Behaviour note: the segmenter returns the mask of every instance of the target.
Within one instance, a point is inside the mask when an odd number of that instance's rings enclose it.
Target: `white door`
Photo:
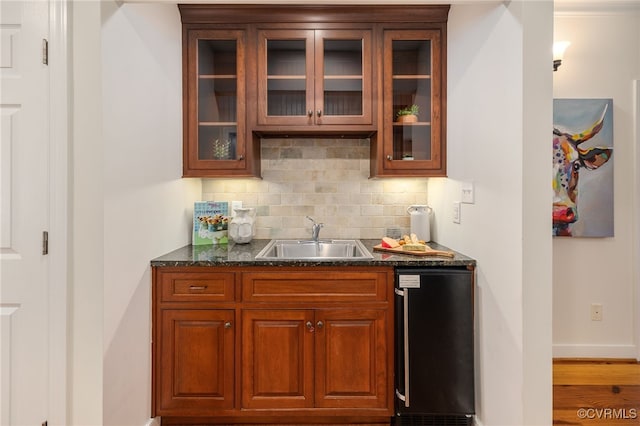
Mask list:
[[[47,65],[43,64],[43,39],[48,39],[49,1],[0,0],[1,57],[0,62],[0,131],[0,334],[0,425],[40,425],[47,420],[48,394],[48,258],[43,253],[43,232],[48,229],[49,207],[48,159],[49,155],[49,89]]]

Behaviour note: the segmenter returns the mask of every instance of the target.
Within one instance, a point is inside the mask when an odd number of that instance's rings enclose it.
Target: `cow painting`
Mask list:
[[[560,130],[556,123],[555,110],[558,104],[554,104],[553,155],[553,188],[554,192],[553,205],[553,236],[575,236],[572,227],[579,217],[578,198],[578,186],[580,175],[584,173],[598,173],[598,169],[610,160],[613,148],[604,146],[586,146],[585,142],[597,136],[603,129],[609,102],[607,102],[593,123],[589,127],[582,129],[575,133],[568,131]],[[581,191],[589,191],[590,187],[583,187]],[[612,206],[600,206],[604,208],[612,210]]]

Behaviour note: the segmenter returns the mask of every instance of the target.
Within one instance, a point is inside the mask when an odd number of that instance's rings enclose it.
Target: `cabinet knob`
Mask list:
[[[241,154],[238,158],[238,160],[243,160],[244,159],[244,155]]]
[[[224,328],[226,329],[230,329],[232,326],[231,322],[228,321],[224,323]]]
[[[309,332],[313,332],[314,330],[313,323],[311,321],[307,321],[305,325]]]
[[[318,329],[319,329],[323,328],[324,324],[323,321],[318,321],[316,325]]]
[[[393,158],[391,155],[387,155],[387,160],[391,161]]]
[[[313,112],[312,110],[308,110],[307,115],[309,116],[307,117],[311,117],[313,116]]]
[[[322,114],[322,111],[321,110],[317,110],[317,115],[319,118]]]

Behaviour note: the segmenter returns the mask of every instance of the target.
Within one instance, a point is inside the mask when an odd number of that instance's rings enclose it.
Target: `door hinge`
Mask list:
[[[44,65],[48,65],[48,41],[47,39],[43,39],[42,42],[42,62]]]
[[[42,248],[42,253],[43,255],[47,255],[48,253],[49,244],[48,237],[48,231],[43,231]]]

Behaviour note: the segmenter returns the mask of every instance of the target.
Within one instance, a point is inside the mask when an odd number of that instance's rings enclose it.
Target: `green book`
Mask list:
[[[199,201],[194,203],[193,224],[193,236],[192,245],[221,244],[228,244],[229,203],[216,201]]]

